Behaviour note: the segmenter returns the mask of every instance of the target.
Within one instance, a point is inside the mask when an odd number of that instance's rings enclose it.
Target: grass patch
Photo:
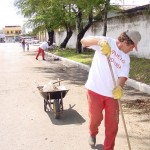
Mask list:
[[[51,52],[52,53],[56,55],[70,59],[75,61],[78,62],[88,65],[91,65],[92,60],[94,53],[94,51],[93,50],[89,50],[80,54],[76,53],[77,52],[73,49],[69,49],[61,50],[58,49]]]
[[[150,59],[139,58],[132,56],[131,55],[131,60],[130,71],[130,75],[129,77],[135,80],[145,83],[150,85]]]
[[[131,61],[130,72],[129,76],[130,78],[150,85],[150,59],[138,58],[134,56],[131,56]],[[75,61],[78,62],[88,65],[92,65],[91,64],[94,53],[94,51],[92,50],[87,50],[84,52],[80,54],[76,53],[75,49],[67,49],[63,50],[57,49],[58,50],[54,50],[50,52],[56,55],[70,59]]]

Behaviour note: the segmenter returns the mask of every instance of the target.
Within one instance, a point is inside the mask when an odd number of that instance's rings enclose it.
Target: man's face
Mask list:
[[[133,48],[134,48],[136,47],[132,44],[128,44],[127,41],[122,41],[124,42],[119,42],[117,45],[119,49],[123,51],[125,53],[127,53],[133,50]]]

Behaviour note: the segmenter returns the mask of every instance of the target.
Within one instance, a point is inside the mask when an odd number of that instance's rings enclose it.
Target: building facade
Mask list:
[[[3,32],[5,35],[5,41],[8,42],[12,42],[19,41],[20,40],[20,36],[22,32],[21,26],[6,26],[3,28]]]

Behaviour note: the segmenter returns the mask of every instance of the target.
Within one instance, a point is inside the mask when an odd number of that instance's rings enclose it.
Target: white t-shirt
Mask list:
[[[45,50],[49,48],[50,48],[50,47],[47,42],[43,42],[40,46],[41,49]]]
[[[85,85],[86,88],[92,91],[101,95],[109,97],[113,97],[112,92],[112,91],[114,87],[113,81],[108,63],[107,58],[105,55],[101,54],[101,47],[97,45],[92,45],[94,46],[89,47],[95,50],[95,52],[92,63],[89,73],[88,79]],[[110,59],[114,75],[116,82],[119,76],[120,77],[128,77],[130,66],[130,58],[128,54],[126,54],[120,50],[118,48],[116,44],[116,40],[109,37],[97,36],[98,38],[107,40],[111,48],[111,52]]]

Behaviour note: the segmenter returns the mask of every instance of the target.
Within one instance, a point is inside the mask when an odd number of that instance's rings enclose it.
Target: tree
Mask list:
[[[15,5],[17,7],[21,10],[21,12],[24,16],[28,18],[28,25],[32,26],[36,29],[41,31],[46,29],[48,33],[49,39],[51,41],[51,45],[53,43],[54,35],[54,30],[56,29],[65,28],[66,30],[66,37],[59,47],[64,48],[65,48],[69,40],[72,35],[72,28],[76,26],[77,34],[76,51],[79,53],[83,52],[82,51],[82,46],[80,42],[81,38],[82,39],[86,32],[95,21],[103,19],[104,23],[104,33],[103,33],[105,36],[107,29],[107,13],[110,7],[109,6],[110,0],[91,0],[93,1],[85,0],[54,0],[45,0],[47,1],[39,0],[16,0]]]
[[[49,38],[48,39],[51,43],[52,44],[53,44],[54,34],[54,29],[57,23],[56,24],[53,20],[53,11],[54,9],[53,4],[54,0],[53,1],[51,0],[44,1],[42,0],[16,0],[14,4],[21,12],[24,16],[24,17],[28,18],[26,25],[40,30],[41,31],[46,29],[48,33]]]
[[[71,4],[67,2],[67,3],[63,5],[64,11],[64,23],[62,25],[65,27],[66,31],[66,37],[62,43],[60,44],[60,48],[66,48],[66,46],[73,33],[72,28],[74,25],[75,27],[75,23],[74,19],[75,19],[74,15],[71,10]]]
[[[15,2],[15,6],[18,7],[23,15],[28,18],[28,22],[25,24],[27,25],[40,30],[47,30],[49,38],[49,39],[53,44],[54,34],[54,29],[58,29],[64,27],[66,28],[67,35],[65,39],[61,44],[61,47],[65,49],[66,45],[72,34],[73,33],[71,27],[72,29],[72,24],[75,24],[75,22],[72,14],[71,13],[68,1],[69,0],[56,0],[58,1],[52,0],[45,0],[47,1],[39,0],[16,0]]]
[[[104,17],[103,21],[104,23],[103,36],[106,36],[107,28],[107,16],[110,4],[110,0],[106,0],[104,10]]]
[[[94,1],[85,0],[79,1],[81,0],[77,0],[75,4],[76,4],[76,8],[73,8],[73,9],[76,14],[76,18],[77,30],[78,34],[77,36],[76,51],[79,53],[83,52],[82,51],[81,39],[82,39],[86,32],[90,27],[93,23],[94,21],[94,17],[98,15],[96,14],[101,14],[103,9],[104,3],[106,1],[102,0],[92,0]]]

